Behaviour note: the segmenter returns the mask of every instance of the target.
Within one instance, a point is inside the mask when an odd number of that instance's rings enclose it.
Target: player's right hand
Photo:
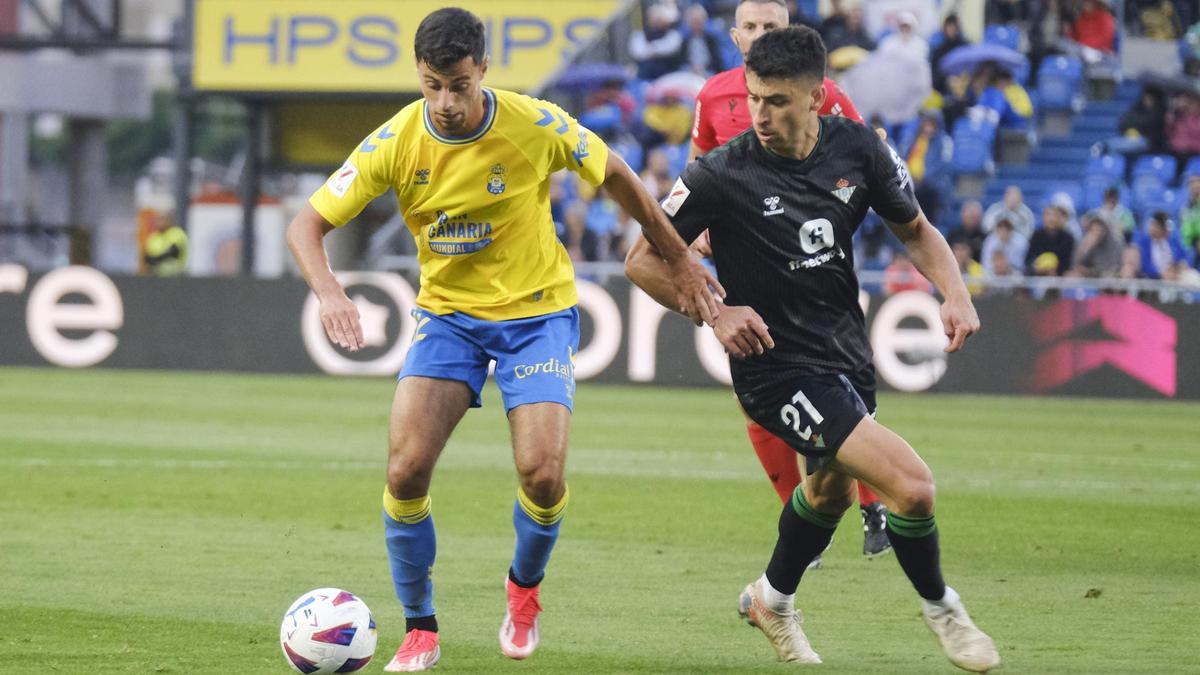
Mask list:
[[[330,341],[354,353],[364,345],[364,339],[359,312],[356,306],[344,292],[339,291],[320,298],[319,317]]]
[[[713,327],[715,335],[724,348],[735,358],[747,358],[754,355],[760,355],[775,346],[765,323],[755,310],[747,306],[727,306],[722,311]]]
[[[671,266],[671,280],[675,288],[679,308],[697,325],[706,324],[713,325],[722,310],[717,298],[725,298],[725,290],[714,276],[698,257],[689,254],[680,258],[680,262]]]

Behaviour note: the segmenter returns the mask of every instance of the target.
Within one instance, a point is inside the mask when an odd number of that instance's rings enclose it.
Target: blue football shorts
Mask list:
[[[398,379],[415,376],[462,381],[474,392],[471,407],[482,406],[480,394],[487,377],[490,363],[496,361],[495,379],[502,394],[506,412],[522,404],[549,402],[559,403],[572,411],[575,386],[573,358],[578,349],[580,334],[578,308],[573,307],[550,314],[504,321],[486,321],[461,313],[440,315],[418,308],[412,313],[417,322],[417,328]]]

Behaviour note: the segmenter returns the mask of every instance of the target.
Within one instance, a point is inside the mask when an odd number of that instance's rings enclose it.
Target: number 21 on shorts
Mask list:
[[[800,406],[808,416],[813,424],[820,425],[824,418],[815,408],[802,390],[797,390],[793,396],[790,404],[786,404],[780,408],[780,415],[783,422],[792,428],[801,439],[808,441],[812,439],[813,433],[811,425],[806,425],[801,429],[803,421],[800,411],[796,404]]]

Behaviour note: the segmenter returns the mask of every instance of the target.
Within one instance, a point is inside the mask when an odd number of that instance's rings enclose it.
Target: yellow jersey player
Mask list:
[[[498,634],[502,652],[513,659],[527,658],[538,645],[539,587],[569,499],[564,468],[574,386],[572,358],[579,345],[579,320],[573,270],[566,251],[556,237],[548,195],[550,174],[565,168],[606,190],[643,225],[644,233],[673,271],[677,305],[695,321],[715,321],[719,286],[687,248],[635,174],[601,140],[553,104],[481,85],[487,69],[484,28],[478,17],[459,8],[445,8],[428,15],[417,28],[414,47],[422,97],[371,133],[314,195],[288,228],[288,242],[305,278],[320,301],[320,316],[330,340],[353,352],[364,341],[357,310],[331,272],[323,244],[324,235],[355,217],[370,200],[394,188],[405,220],[418,245],[421,270],[417,330],[398,381],[389,424],[389,457],[383,503],[385,534],[395,590],[406,615],[406,636],[386,672],[426,671],[441,657],[430,575],[437,548],[429,492],[433,468],[451,432],[469,408],[481,405],[480,392],[492,360],[510,424],[519,483],[513,509],[516,545],[506,584],[508,607]]]

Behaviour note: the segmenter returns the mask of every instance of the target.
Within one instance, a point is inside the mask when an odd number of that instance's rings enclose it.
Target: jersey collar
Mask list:
[[[484,95],[485,115],[482,123],[474,132],[461,136],[449,136],[439,133],[432,121],[427,104],[423,104],[423,118],[426,131],[436,140],[445,144],[454,145],[463,145],[476,141],[487,133],[495,122],[497,105],[494,92],[487,88],[483,88]]]

